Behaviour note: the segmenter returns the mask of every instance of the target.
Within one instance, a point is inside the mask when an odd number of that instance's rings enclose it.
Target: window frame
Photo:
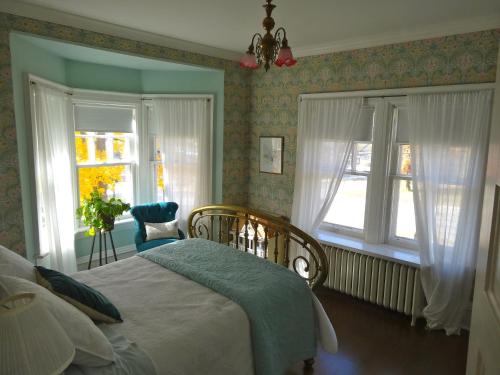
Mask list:
[[[361,238],[365,242],[375,244],[387,244],[413,250],[418,248],[417,241],[395,236],[393,230],[395,226],[393,203],[394,194],[393,189],[395,179],[410,180],[411,176],[396,176],[392,173],[398,154],[396,139],[397,122],[394,117],[396,108],[402,108],[407,106],[407,95],[390,97],[378,97],[364,98],[363,105],[374,106],[374,115],[372,139],[372,152],[371,167],[368,176],[365,208],[364,229],[360,230],[326,222],[321,223],[320,229],[351,237]],[[354,174],[350,170],[343,173]]]
[[[366,225],[366,202],[365,205],[365,213],[363,229],[357,228],[329,222],[324,221],[321,226],[323,228],[327,230],[335,232],[342,235],[359,238],[364,238]],[[353,176],[363,176],[367,177],[367,186],[366,197],[368,194],[368,188],[371,172],[372,174],[371,167],[369,172],[360,171],[352,170],[353,169],[344,171],[342,178],[347,174]],[[369,143],[370,142],[359,141],[354,141],[352,145],[354,149],[355,144],[360,143]],[[352,148],[351,153],[354,155]],[[354,163],[353,159],[351,163]],[[371,142],[373,146],[373,142]]]
[[[80,207],[80,190],[78,172],[79,168],[123,165],[130,166],[133,194],[132,193],[133,202],[126,202],[134,205],[141,201],[139,177],[138,172],[141,161],[139,157],[140,150],[141,108],[140,100],[135,95],[111,93],[101,91],[83,90],[74,92],[71,99],[71,106],[72,106],[70,123],[72,124],[72,135],[71,140],[72,158],[71,162],[74,184],[73,199],[75,208]],[[78,164],[76,160],[76,147],[75,142],[76,122],[74,114],[76,105],[87,105],[121,107],[128,107],[134,110],[135,129],[133,130],[130,142],[130,160],[105,163],[98,163]],[[129,220],[131,217],[130,211],[123,214],[117,217],[116,223]],[[75,214],[75,229],[77,232],[86,228]]]
[[[399,149],[400,145],[409,144],[409,140],[406,142],[397,142],[398,123],[396,110],[402,109],[406,109],[408,104],[406,95],[405,97],[391,98],[386,99],[391,107],[390,122],[391,131],[388,152],[389,163],[387,169],[388,179],[386,207],[387,211],[387,217],[386,226],[384,230],[386,236],[385,243],[398,247],[402,247],[414,250],[418,250],[418,244],[416,239],[412,239],[401,237],[396,235],[397,217],[397,209],[396,200],[398,197],[395,193],[395,181],[412,181],[412,175],[401,175],[398,170],[399,158]]]
[[[411,174],[407,175],[398,174],[399,154],[399,146],[410,143],[402,143],[396,142],[395,134],[397,130],[395,125],[393,125],[392,143],[390,153],[391,163],[389,169],[388,199],[387,204],[388,216],[386,233],[387,233],[386,243],[390,245],[417,250],[418,246],[416,239],[411,239],[404,237],[396,236],[397,218],[397,206],[396,201],[398,197],[395,192],[395,183],[398,181],[412,181],[412,177]]]
[[[389,176],[390,182],[390,201],[387,202],[388,206],[389,216],[387,224],[388,227],[387,232],[387,239],[386,243],[398,247],[403,247],[411,249],[417,249],[418,245],[416,239],[410,239],[405,237],[401,237],[396,235],[397,218],[397,207],[395,204],[396,197],[394,193],[395,189],[393,184],[397,181],[412,181],[411,176],[406,177],[400,176],[393,176]]]
[[[32,97],[34,84],[40,83],[58,90],[70,96],[69,102],[71,108],[68,112],[68,125],[71,136],[69,136],[71,176],[75,189],[71,192],[75,209],[80,206],[79,199],[80,188],[78,183],[75,141],[75,120],[74,103],[89,104],[111,104],[123,106],[125,105],[134,106],[135,112],[135,128],[133,133],[135,137],[131,152],[134,161],[131,165],[131,171],[134,191],[133,196],[134,204],[146,203],[151,201],[151,193],[149,189],[151,173],[151,168],[149,156],[148,122],[145,116],[145,104],[153,98],[203,98],[208,100],[210,109],[207,113],[210,130],[210,164],[211,168],[210,181],[213,200],[220,192],[217,188],[222,188],[221,170],[215,168],[214,162],[222,160],[220,151],[214,150],[214,145],[220,145],[220,139],[215,137],[216,131],[215,124],[216,118],[215,109],[215,94],[155,94],[125,93],[109,91],[74,88],[59,84],[39,77],[27,72],[24,76],[28,88],[26,92],[26,102],[30,104],[26,108],[26,115],[30,123],[35,117]],[[83,226],[74,213],[73,217],[75,226],[75,238],[82,239],[83,233],[88,227]],[[131,215],[128,213],[117,218],[116,224],[127,225],[131,222]],[[33,208],[35,213],[37,209],[36,204],[37,198],[33,189],[29,197],[35,204]],[[28,151],[31,161],[34,161],[33,147],[29,147]],[[39,225],[36,220],[33,224],[35,228]],[[128,164],[119,162],[113,164]],[[37,236],[34,241],[39,241]]]

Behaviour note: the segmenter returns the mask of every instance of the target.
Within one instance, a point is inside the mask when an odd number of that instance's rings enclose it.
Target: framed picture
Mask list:
[[[262,136],[260,138],[260,173],[283,174],[283,164],[282,166],[284,137]]]

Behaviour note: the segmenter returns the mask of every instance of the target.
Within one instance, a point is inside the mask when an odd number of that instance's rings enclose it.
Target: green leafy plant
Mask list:
[[[97,188],[95,188],[91,193],[89,197],[84,199],[82,204],[76,211],[76,215],[90,229],[85,233],[92,237],[98,230],[111,231],[114,227],[115,218],[130,209],[130,204],[124,202],[116,198],[112,198],[106,201],[102,197]]]

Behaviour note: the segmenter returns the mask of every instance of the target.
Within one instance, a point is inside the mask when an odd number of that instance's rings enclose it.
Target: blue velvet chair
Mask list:
[[[153,223],[161,223],[171,221],[175,219],[175,215],[178,208],[178,204],[174,202],[162,202],[158,203],[148,204],[134,206],[131,210],[131,213],[135,220],[135,238],[136,248],[138,252],[144,251],[156,247],[169,243],[177,241],[177,238],[165,238],[146,241],[146,232],[144,222]],[[184,234],[179,228],[179,235],[180,239],[186,238]]]

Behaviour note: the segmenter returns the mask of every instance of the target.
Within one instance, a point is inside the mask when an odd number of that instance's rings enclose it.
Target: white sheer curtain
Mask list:
[[[348,153],[352,146],[353,137],[361,112],[362,98],[333,98],[331,99],[301,100],[299,108],[299,115],[297,143],[295,181],[292,211],[292,223],[308,233],[312,234],[322,222],[332,203],[341,181],[348,158]]]
[[[488,91],[475,91],[438,94],[409,95],[409,137],[411,146],[417,235],[420,248],[422,285],[428,302],[424,312],[429,328],[444,328],[448,334],[459,333],[460,329],[467,327],[475,270],[485,165],[490,118],[490,110],[492,93]]]
[[[51,268],[67,273],[76,272],[76,261],[74,245],[74,217],[75,209],[73,199],[73,170],[71,164],[72,127],[70,125],[71,104],[68,95],[58,90],[46,87],[38,82],[33,88],[32,95],[34,114],[32,121],[36,184],[36,188],[40,255],[50,254],[49,262]]]
[[[188,216],[193,208],[210,203],[212,198],[211,127],[209,119],[209,104],[206,98],[159,98],[153,100],[153,124],[159,138],[165,175],[164,182],[168,200],[173,201],[179,204],[178,218],[181,228],[185,230]]]

